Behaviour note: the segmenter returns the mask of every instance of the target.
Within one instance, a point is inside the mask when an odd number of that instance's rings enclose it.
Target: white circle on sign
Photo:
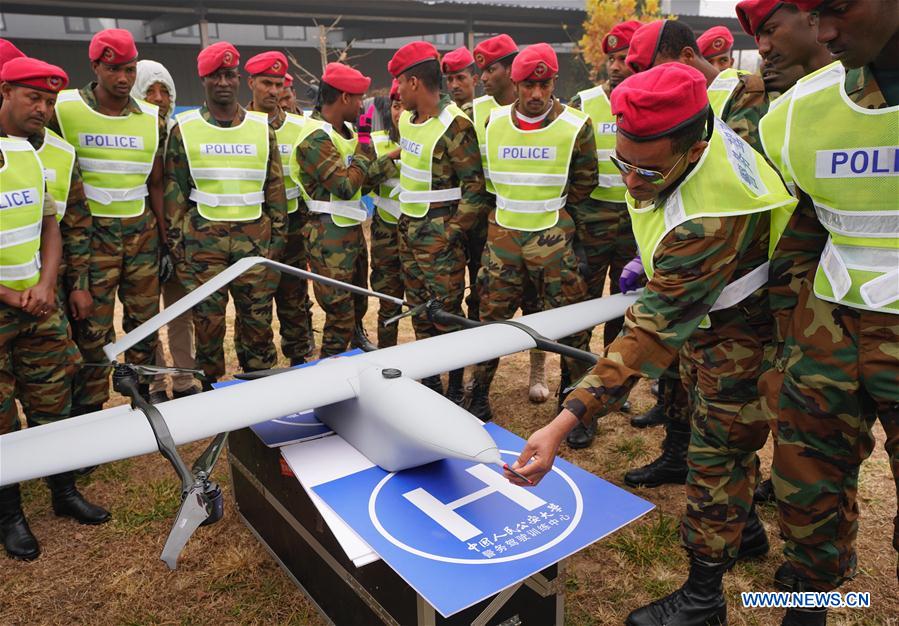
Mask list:
[[[494,563],[504,563],[530,557],[545,551],[560,543],[577,527],[583,514],[583,500],[581,492],[573,480],[563,471],[554,465],[551,470],[556,473],[568,484],[575,498],[575,512],[568,527],[557,537],[542,546],[517,555],[486,559],[466,559],[455,557],[448,557],[430,553],[411,547],[397,539],[384,528],[377,515],[375,504],[379,493],[387,482],[397,474],[393,472],[383,478],[376,486],[369,499],[368,510],[371,522],[377,531],[392,544],[404,551],[426,559],[455,564],[474,565],[488,565]],[[512,455],[517,459],[521,452],[500,449],[501,453]]]

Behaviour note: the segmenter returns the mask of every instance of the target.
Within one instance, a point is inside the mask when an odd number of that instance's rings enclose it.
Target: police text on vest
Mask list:
[[[38,201],[38,190],[33,188],[22,189],[9,191],[4,191],[0,192],[0,210],[4,209],[17,208],[36,204]]]
[[[400,145],[403,150],[413,155],[417,156],[421,156],[423,147],[423,145],[419,143],[410,140],[406,138],[401,137],[400,141]]]
[[[556,156],[556,147],[552,146],[499,146],[499,158],[506,160],[526,160],[549,161],[555,160]]]
[[[255,144],[235,143],[202,143],[200,146],[200,153],[204,155],[237,156],[257,156],[257,148]]]
[[[820,150],[816,152],[816,178],[841,178],[895,176],[899,175],[899,149],[895,146],[883,146],[881,147],[853,148],[830,150]]]
[[[79,133],[79,142],[82,147],[87,148],[121,149],[128,150],[144,150],[144,139],[140,136],[91,133]]]

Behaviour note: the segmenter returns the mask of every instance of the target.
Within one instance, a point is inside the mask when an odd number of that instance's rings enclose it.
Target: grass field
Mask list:
[[[88,527],[53,516],[46,487],[37,480],[24,485],[26,514],[44,552],[39,559],[28,564],[0,558],[0,625],[37,624],[324,624],[321,617],[235,516],[225,459],[221,460],[214,476],[225,490],[226,510],[224,521],[198,531],[186,547],[176,572],[169,572],[159,557],[178,505],[178,480],[161,455],[149,455],[102,466],[81,488],[89,498],[110,508],[114,519],[104,526]],[[621,624],[629,611],[678,587],[687,575],[687,560],[678,540],[679,518],[684,506],[683,487],[669,486],[656,489],[634,490],[658,506],[651,514],[570,558],[565,576],[566,623],[574,625]],[[870,591],[872,606],[866,610],[831,611],[831,624],[898,624],[899,608],[895,553],[891,547],[892,519],[896,509],[895,493],[882,443],[885,435],[877,425],[878,448],[862,468],[859,491],[862,524],[859,539],[859,576],[842,590]],[[581,451],[562,450],[563,457],[620,486],[624,471],[655,458],[663,433],[661,428],[639,431],[629,427],[627,414],[613,414],[603,419],[595,446]],[[524,437],[553,416],[555,404],[533,405],[527,402],[528,355],[519,353],[502,361],[492,396],[497,423]],[[740,591],[771,589],[772,574],[782,561],[774,506],[762,506],[759,513],[771,537],[772,551],[765,559],[737,565],[725,579],[731,625],[779,624],[780,611],[744,609],[738,605]],[[644,380],[630,397],[634,413],[648,409],[654,401]],[[550,355],[547,366],[552,389],[558,382],[558,358]],[[182,455],[191,460],[202,451],[205,441],[183,446]],[[365,323],[374,338],[376,303],[372,303]],[[408,320],[402,321],[401,342],[413,339]],[[762,455],[765,475],[770,461],[770,441]],[[229,335],[229,372],[236,367]],[[601,331],[594,334],[593,350],[600,350]],[[321,328],[321,315],[317,308],[315,328]]]

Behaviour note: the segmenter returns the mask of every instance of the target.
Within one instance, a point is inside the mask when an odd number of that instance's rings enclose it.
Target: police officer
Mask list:
[[[441,67],[446,83],[447,89],[456,105],[463,109],[473,101],[479,77],[475,66],[475,62],[471,52],[465,47],[460,47],[444,55],[441,61]]]
[[[407,301],[414,306],[435,298],[441,300],[448,311],[461,315],[465,267],[464,236],[474,228],[489,206],[476,134],[471,121],[448,96],[441,94],[441,74],[438,51],[429,42],[417,41],[401,47],[388,63],[388,71],[396,78],[400,100],[406,111],[400,116],[399,125],[402,164],[398,197],[402,214],[399,220],[399,243]],[[412,321],[416,339],[431,337],[450,329],[417,315]],[[464,398],[463,383],[464,369],[450,372],[446,396],[460,404]],[[423,384],[438,392],[444,393],[439,375],[423,379]]]
[[[532,282],[542,299],[542,308],[549,309],[586,299],[586,286],[578,271],[573,247],[574,223],[570,215],[580,209],[597,185],[596,147],[591,121],[585,113],[562,104],[553,96],[559,61],[551,46],[542,43],[531,45],[515,57],[510,74],[518,95],[514,103],[493,109],[485,134],[488,169],[496,195],[495,209],[490,214],[485,262],[479,277],[482,321],[510,319],[523,300],[525,280]],[[478,392],[486,397],[498,364],[498,359],[478,365],[472,392],[473,404]],[[589,345],[589,332],[581,332],[566,339],[566,343],[585,350]],[[581,363],[564,358],[574,379],[587,369]]]
[[[751,505],[759,449],[767,439],[768,428],[755,385],[762,370],[764,349],[772,334],[766,293],[769,215],[774,207],[787,211],[796,204],[766,160],[711,113],[703,74],[680,63],[668,63],[628,78],[613,92],[611,105],[618,122],[615,162],[628,186],[627,201],[637,241],[649,281],[639,300],[627,311],[623,333],[608,347],[606,354],[566,399],[565,408],[555,420],[532,435],[513,469],[537,481],[551,468],[555,453],[567,432],[576,424],[619,407],[640,376],[656,376],[669,365],[677,352],[690,390],[693,416],[687,485],[687,507],[680,534],[691,558],[690,576],[684,586],[667,597],[631,613],[627,624],[726,623],[726,610],[721,579],[739,553],[765,554],[768,541]]]
[[[764,131],[766,154],[794,183],[799,200],[771,259],[771,302],[776,322],[777,359],[759,385],[778,425],[772,476],[785,542],[784,553],[796,576],[793,591],[831,591],[856,574],[855,540],[858,527],[857,489],[859,466],[874,448],[873,421],[879,419],[887,436],[885,445],[899,493],[899,300],[899,211],[899,169],[896,165],[899,131],[899,84],[894,70],[899,53],[899,4],[894,0],[849,3],[805,0],[790,3],[817,16],[817,38],[838,61],[803,78],[781,99],[788,112]],[[788,609],[783,624],[825,624],[827,609]],[[893,530],[893,547],[899,551],[899,515]]]
[[[283,87],[279,99],[279,105],[283,111],[290,113],[294,113],[298,115],[303,115],[299,107],[297,101],[297,95],[293,83],[294,80],[291,74],[285,73]]]
[[[302,204],[300,188],[289,176],[289,159],[301,131],[304,118],[281,108],[280,101],[288,64],[285,55],[278,51],[267,51],[250,58],[244,66],[249,75],[248,82],[252,95],[252,100],[246,110],[265,113],[276,137],[285,177],[284,183],[288,206],[288,222],[287,243],[282,262],[306,270],[308,263],[302,231],[307,209]],[[315,351],[312,327],[311,301],[308,295],[308,281],[288,274],[280,274],[275,277],[277,284],[275,300],[280,327],[282,352],[293,366],[302,363]]]
[[[399,249],[398,221],[401,215],[400,202],[393,194],[399,183],[399,118],[403,110],[399,97],[397,81],[393,80],[388,98],[378,97],[374,102],[381,128],[372,132],[372,143],[379,158],[372,166],[367,184],[373,187],[372,193],[376,207],[371,224],[371,273],[370,278],[372,289],[401,299],[405,293]],[[398,324],[385,325],[386,321],[401,312],[401,306],[383,300],[379,302],[378,315],[377,338],[379,348],[397,345]]]
[[[20,429],[15,400],[21,401],[29,427],[54,422],[69,416],[71,403],[71,380],[77,360],[77,351],[73,347],[64,310],[58,305],[57,272],[62,256],[62,242],[57,221],[57,205],[47,189],[43,163],[34,146],[52,145],[44,135],[44,125],[51,115],[58,92],[67,85],[68,77],[60,68],[35,59],[19,57],[4,63],[0,73],[0,207],[3,217],[0,221],[0,434]],[[20,489],[17,484],[0,488],[0,531],[6,552],[12,558],[31,560],[39,556],[40,548],[28,525],[21,507]],[[111,518],[107,511],[86,501],[75,486],[74,473],[68,472],[47,478],[55,515],[71,517],[84,524],[102,524]],[[60,160],[50,156],[48,161],[61,178],[67,173]],[[59,149],[73,162],[74,150]]]
[[[179,272],[191,290],[204,283],[243,257],[262,256],[275,260],[283,258],[287,233],[287,204],[278,142],[265,114],[246,110],[236,101],[240,80],[238,51],[230,43],[222,41],[205,48],[197,57],[197,69],[206,94],[206,102],[198,109],[180,113],[171,132],[166,153],[166,217]],[[277,358],[271,329],[274,286],[265,268],[255,266],[194,308],[193,317],[197,342],[196,365],[205,372],[204,388],[225,374],[224,343],[226,327],[225,314],[228,292],[233,299],[236,311],[235,346],[240,367],[245,371],[273,368]]]
[[[94,307],[92,314],[74,322],[75,339],[85,361],[106,362],[102,347],[116,338],[113,323],[116,292],[123,307],[123,329],[128,332],[158,313],[160,279],[166,280],[171,274],[172,266],[168,257],[163,212],[163,169],[162,156],[166,133],[165,123],[156,106],[131,98],[130,93],[136,77],[137,50],[131,33],[122,29],[108,29],[99,32],[91,39],[89,57],[97,80],[78,90],[71,89],[61,92],[56,104],[55,117],[49,126],[75,148],[84,181],[83,187],[92,214],[91,261],[88,281]],[[73,415],[98,410],[109,397],[108,371],[101,368],[82,368],[76,374],[73,393]],[[155,359],[156,334],[126,351],[126,361],[151,365]]]
[[[365,286],[367,282],[364,272],[360,277],[359,267],[368,268],[367,247],[362,225],[368,216],[360,201],[371,161],[375,158],[371,145],[371,125],[360,125],[358,136],[352,125],[360,116],[362,97],[372,81],[357,70],[341,63],[329,63],[321,78],[318,104],[310,117],[306,118],[291,155],[290,175],[299,185],[309,213],[303,232],[312,271],[332,278]],[[320,353],[322,357],[332,356],[347,350],[364,315],[368,300],[316,281],[313,286],[316,299],[326,315]]]
[[[720,71],[724,71],[733,67],[734,61],[732,54],[732,49],[734,42],[734,38],[729,28],[721,25],[717,25],[708,29],[697,38],[697,44],[701,55],[712,65]]]
[[[475,63],[480,71],[485,95],[474,100],[470,108],[462,108],[474,122],[482,158],[487,191],[493,194],[493,188],[486,165],[485,130],[492,110],[497,107],[512,104],[517,96],[514,84],[510,77],[512,63],[519,50],[518,46],[508,34],[501,34],[478,43],[474,50]],[[537,403],[545,402],[550,396],[545,374],[545,353],[538,350],[530,350],[529,401]],[[487,219],[486,214],[468,236],[468,254],[469,276],[473,286],[480,267],[487,235]],[[521,308],[525,314],[538,312],[543,308],[535,287],[527,279]],[[487,397],[480,388],[477,394],[472,394],[469,411],[485,419],[490,411]],[[480,287],[472,287],[466,302],[470,319],[478,319]],[[563,379],[565,374],[563,365]]]
[[[602,40],[601,45],[606,58],[606,67],[609,79],[601,85],[580,92],[571,99],[570,106],[579,108],[590,116],[597,148],[599,185],[590,193],[590,200],[585,201],[583,210],[572,215],[576,226],[576,246],[580,246],[586,260],[585,279],[590,299],[603,297],[607,273],[612,293],[619,293],[619,281],[624,267],[637,253],[629,216],[624,201],[625,187],[617,170],[609,159],[614,147],[615,135],[615,120],[610,111],[609,97],[616,86],[633,73],[625,62],[631,38],[641,24],[636,21],[628,21],[615,25]],[[576,426],[566,439],[571,448],[583,448],[589,446],[596,434],[595,424]],[[623,319],[608,321],[604,326],[604,344],[609,345],[623,327]]]

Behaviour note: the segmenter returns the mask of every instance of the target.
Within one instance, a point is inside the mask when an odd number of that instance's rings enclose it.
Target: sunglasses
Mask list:
[[[625,161],[614,155],[610,155],[609,158],[623,176],[634,173],[647,182],[655,184],[660,184],[664,182],[677,167],[687,153],[685,151],[677,160],[671,168],[666,172],[649,169],[641,168]]]

